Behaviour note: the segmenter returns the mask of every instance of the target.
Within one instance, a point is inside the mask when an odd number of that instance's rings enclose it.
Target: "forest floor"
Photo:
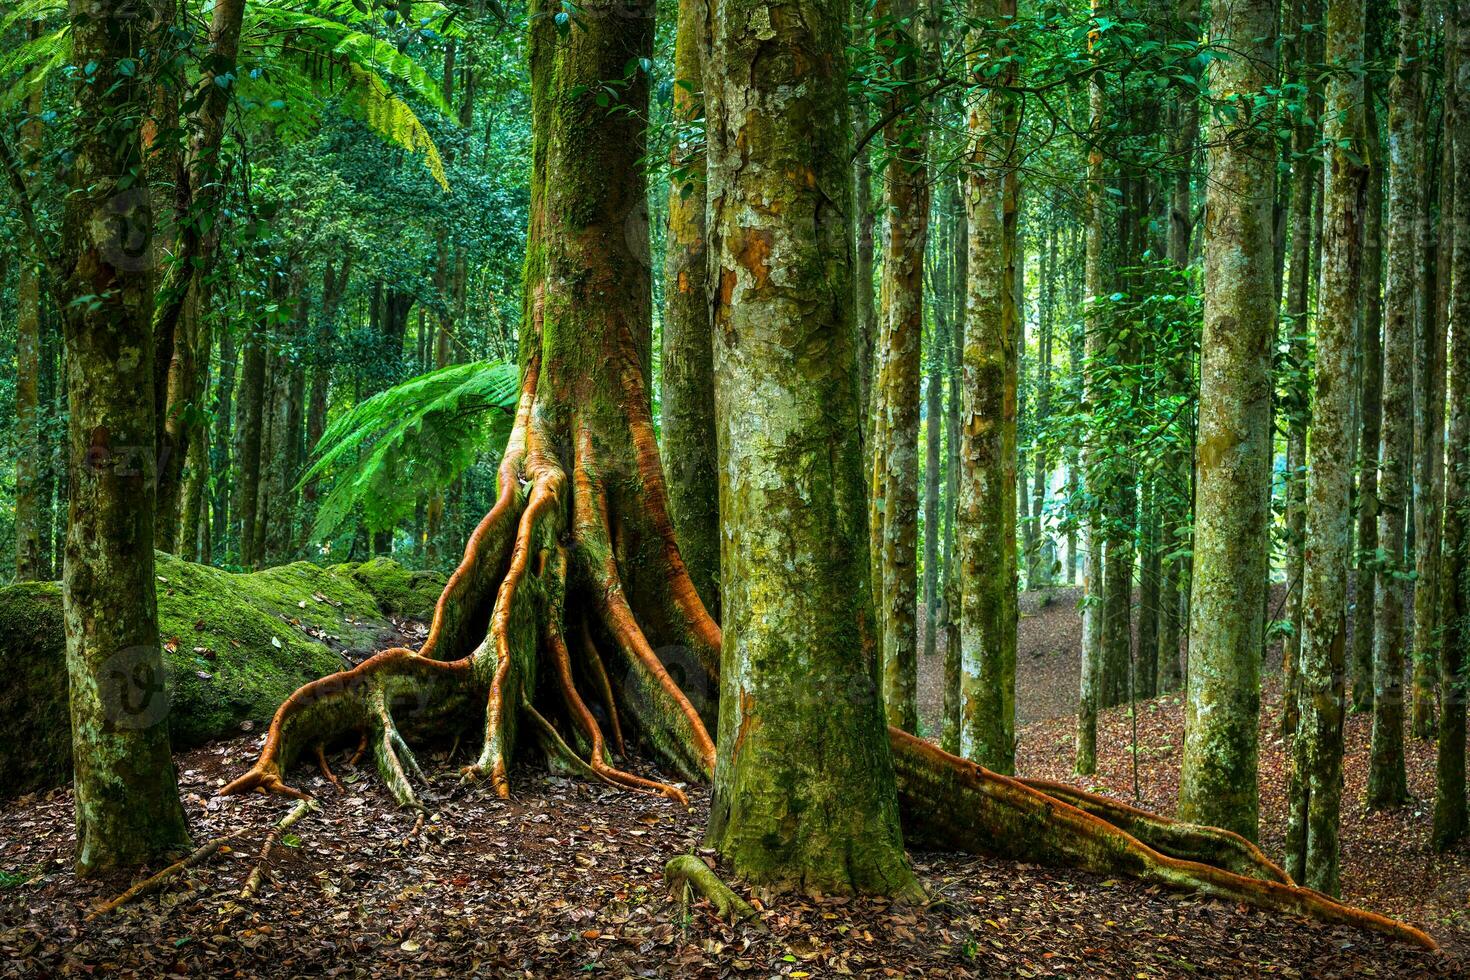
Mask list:
[[[518,773],[508,802],[441,776],[424,830],[410,839],[413,815],[397,810],[372,771],[335,764],[348,786],[345,798],[314,773],[297,780],[323,801],[273,851],[266,882],[254,900],[237,899],[269,826],[290,808],[289,801],[262,797],[220,799],[212,793],[254,760],[258,735],[220,743],[178,756],[181,790],[197,840],[248,827],[222,852],[166,889],[88,924],[85,914],[129,885],[127,880],[81,882],[70,872],[72,801],[65,789],[0,804],[0,976],[91,974],[153,976],[415,975],[488,976],[826,977],[858,974],[893,977],[1460,976],[1470,939],[1465,913],[1470,881],[1470,852],[1437,859],[1427,850],[1428,810],[1423,802],[1389,814],[1364,816],[1359,805],[1367,748],[1366,718],[1350,723],[1344,843],[1346,899],[1423,925],[1448,949],[1437,957],[1360,932],[1299,921],[1093,875],[962,855],[915,852],[913,862],[935,901],[921,908],[868,900],[769,898],[759,929],[726,927],[700,902],[686,909],[666,895],[661,870],[670,856],[700,849],[708,792],[693,787],[690,808],[530,771]],[[1069,781],[1077,667],[1076,595],[1060,590],[1049,604],[1024,599],[1019,674],[1022,772]],[[1181,712],[1176,695],[1145,704],[1138,715],[1140,792],[1144,805],[1171,813],[1178,775]],[[1270,687],[1263,703],[1263,844],[1274,855],[1281,847],[1286,762],[1273,728],[1280,696]],[[1124,708],[1104,713],[1099,738],[1099,775],[1083,785],[1132,800],[1130,723]],[[1433,746],[1415,742],[1410,749],[1410,786],[1422,802],[1432,788]],[[933,726],[942,657],[921,664],[923,708]],[[442,752],[425,758],[437,772],[453,771]]]

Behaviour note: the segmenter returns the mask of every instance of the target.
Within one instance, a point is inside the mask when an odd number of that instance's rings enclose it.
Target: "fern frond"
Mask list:
[[[301,484],[331,473],[333,489],[322,499],[311,534],[314,540],[326,540],[359,506],[369,530],[387,530],[412,513],[419,494],[447,487],[489,446],[498,453],[507,437],[518,394],[518,371],[512,363],[484,361],[447,367],[409,380],[375,395],[350,410],[328,428],[315,449],[315,461],[302,478]]]
[[[276,29],[289,29],[299,32],[299,37],[319,52],[339,55],[366,73],[393,78],[445,116],[453,116],[454,111],[445,99],[440,85],[418,64],[387,41],[356,29],[351,23],[328,19],[299,9],[299,5],[285,6],[281,0],[253,5],[254,17],[260,24]]]
[[[342,94],[342,106],[348,113],[364,123],[382,138],[399,146],[413,156],[423,155],[424,163],[431,175],[446,193],[450,190],[441,155],[427,129],[408,105],[394,94],[376,75],[350,62],[346,68],[355,81]]]
[[[66,62],[70,55],[70,34],[68,26],[63,25],[36,38],[24,41],[0,56],[0,79],[5,79],[17,73],[21,76],[0,89],[0,110],[10,109],[21,102],[44,83],[51,72]]]

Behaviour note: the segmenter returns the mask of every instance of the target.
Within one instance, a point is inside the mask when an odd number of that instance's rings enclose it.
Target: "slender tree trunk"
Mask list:
[[[236,492],[233,508],[238,520],[238,547],[240,564],[246,568],[258,568],[259,560],[255,545],[257,538],[257,510],[261,479],[261,453],[264,410],[264,390],[266,370],[266,357],[262,327],[258,323],[248,326],[240,374],[237,400],[239,421],[232,453],[236,483]]]
[[[219,358],[218,403],[215,414],[210,467],[219,477],[214,483],[211,505],[211,534],[210,549],[213,556],[224,556],[231,520],[231,495],[228,477],[237,477],[231,458],[231,438],[234,426],[234,406],[237,370],[237,349],[234,332],[228,324],[222,324],[219,343]]]
[[[719,748],[708,838],[742,878],[760,885],[793,885],[805,891],[878,893],[912,897],[920,892],[903,855],[892,762],[875,682],[879,654],[862,555],[865,511],[848,245],[850,192],[845,5],[802,1],[777,18],[761,0],[727,0],[715,9],[708,107],[710,114],[710,228],[716,251],[715,362],[720,444],[725,616]]]
[[[953,316],[947,352],[948,409],[946,420],[947,481],[946,485],[945,530],[944,630],[945,634],[943,721],[940,746],[954,756],[960,753],[962,650],[960,630],[962,582],[958,559],[957,525],[958,521],[962,398],[961,388],[968,288],[968,222],[963,197],[966,176],[960,175],[947,181],[953,235],[949,244],[954,272],[950,286],[950,306]]]
[[[17,328],[16,338],[15,407],[16,414],[15,497],[14,525],[15,533],[16,581],[40,580],[49,571],[45,557],[50,541],[43,542],[47,530],[42,527],[41,479],[39,462],[42,455],[39,384],[41,373],[41,273],[36,258],[22,250],[19,256],[16,286]],[[44,126],[40,118],[42,106],[42,86],[38,86],[23,104],[27,119],[22,125],[18,149],[21,166],[29,166],[40,153]],[[30,30],[32,37],[39,35],[37,25]]]
[[[1102,73],[1098,71],[1089,81],[1089,131],[1092,143],[1088,157],[1084,270],[1085,356],[1083,367],[1084,400],[1095,407],[1101,393],[1098,374],[1104,345],[1099,303],[1104,292],[1105,246],[1104,235],[1106,176],[1104,157],[1100,142],[1103,136],[1105,107]],[[1097,714],[1102,687],[1102,643],[1101,616],[1103,573],[1103,539],[1096,501],[1085,502],[1080,531],[1083,554],[1082,577],[1082,622],[1078,724],[1074,765],[1078,774],[1089,775],[1096,771]],[[1096,496],[1099,470],[1098,446],[1088,443],[1081,454],[1082,491],[1090,497]],[[1092,11],[1096,18],[1101,9],[1100,0],[1092,0]]]
[[[200,561],[201,524],[204,528],[203,536],[207,539],[207,513],[203,508],[209,477],[207,409],[209,390],[210,360],[213,344],[207,294],[208,282],[201,279],[190,282],[195,295],[190,297],[180,321],[181,327],[188,335],[190,345],[195,354],[195,377],[192,383],[196,396],[198,418],[190,420],[183,433],[186,439],[179,508],[179,525],[175,540],[175,548],[180,557],[188,561]]]
[[[1323,185],[1323,227],[1316,341],[1315,409],[1307,479],[1301,642],[1297,689],[1298,717],[1293,745],[1286,867],[1295,880],[1332,896],[1339,893],[1339,828],[1341,803],[1348,596],[1347,571],[1351,567],[1352,521],[1351,513],[1355,331],[1361,300],[1360,279],[1367,193],[1362,104],[1365,89],[1361,73],[1366,29],[1364,0],[1328,0],[1325,61],[1330,68],[1323,121],[1325,146],[1329,147]]]
[[[1266,122],[1243,108],[1275,82],[1275,4],[1269,0],[1242,0],[1214,13],[1211,36],[1232,49],[1231,57],[1211,63],[1211,90],[1241,101],[1241,113],[1215,117],[1209,153],[1205,263],[1207,290],[1202,348],[1194,574],[1191,594],[1188,690],[1179,807],[1181,819],[1228,828],[1252,840],[1257,832],[1257,721],[1259,710],[1259,650],[1265,585],[1261,560],[1269,545],[1267,496],[1264,490],[1270,459],[1270,345],[1277,306],[1273,304],[1270,176],[1275,163]]]
[[[180,534],[194,535],[194,529],[180,523],[186,456],[195,440],[192,430],[204,423],[199,383],[206,365],[199,365],[200,342],[208,338],[197,329],[200,319],[198,301],[200,282],[212,270],[219,238],[212,221],[223,181],[218,157],[232,88],[215,82],[234,74],[245,0],[219,0],[211,9],[208,54],[185,121],[188,147],[181,165],[173,168],[177,175],[173,216],[178,232],[177,251],[158,288],[158,305],[152,312],[155,337],[171,354],[171,359],[157,366],[165,373],[159,446],[157,548],[176,551]],[[185,322],[185,311],[193,303],[195,315]],[[202,348],[207,362],[208,346]]]
[[[1306,520],[1305,501],[1307,432],[1310,419],[1308,335],[1309,297],[1315,269],[1312,243],[1316,226],[1313,209],[1319,180],[1317,119],[1321,108],[1316,97],[1315,67],[1322,59],[1319,26],[1322,22],[1322,0],[1296,0],[1292,6],[1294,38],[1285,57],[1295,85],[1299,87],[1300,110],[1292,128],[1290,202],[1289,206],[1290,258],[1286,287],[1285,312],[1289,330],[1287,375],[1280,407],[1288,434],[1285,482],[1286,614],[1289,628],[1283,640],[1284,687],[1282,729],[1289,734],[1295,731],[1298,701],[1296,694],[1302,623],[1303,553]]]
[[[1159,496],[1156,481],[1146,476],[1143,490],[1140,522],[1141,536],[1138,635],[1133,695],[1141,700],[1156,696],[1159,658],[1159,606],[1161,595],[1161,555],[1159,547],[1160,528]]]
[[[1013,363],[1015,335],[1007,265],[1006,230],[1006,174],[1010,165],[1006,95],[992,90],[977,97],[969,115],[970,156],[967,175],[969,270],[963,367],[957,548],[961,579],[961,753],[988,768],[1005,774],[1014,770],[1015,734],[1015,608],[1016,569],[1014,469],[1007,466],[1007,428],[1014,440],[1015,413],[1014,388],[1007,402],[1007,364]],[[1006,12],[1002,0],[972,0],[971,13],[976,21],[999,27]]]
[[[688,573],[711,615],[719,617],[720,548],[711,330],[707,283],[705,145],[698,128],[703,126],[703,61],[708,42],[708,0],[680,0],[678,10],[672,111],[677,129],[671,149],[664,295],[667,302],[662,335],[662,380],[661,399],[662,447],[669,492],[669,506]]]
[[[1034,552],[1027,573],[1028,588],[1045,588],[1051,585],[1055,556],[1055,543],[1046,529],[1045,507],[1049,492],[1051,461],[1044,448],[1045,429],[1051,413],[1052,381],[1052,353],[1056,300],[1057,228],[1048,223],[1041,249],[1041,300],[1038,321],[1037,405],[1032,420],[1034,466],[1032,515],[1040,545]]]
[[[153,552],[155,405],[137,393],[152,391],[154,372],[148,272],[116,239],[118,227],[149,240],[151,228],[145,182],[133,195],[119,193],[116,174],[140,173],[142,86],[136,73],[119,71],[119,64],[138,65],[145,37],[123,11],[77,2],[70,12],[78,123],[74,190],[67,199],[65,233],[74,260],[62,289],[75,300],[63,306],[69,375],[69,465],[68,514],[63,591],[73,751],[77,868],[83,875],[137,866],[188,846],[189,838],[175,782],[166,721],[168,704],[157,622]]]
[[[940,502],[943,408],[943,390],[949,340],[949,322],[952,311],[948,305],[950,294],[945,252],[950,247],[949,216],[944,214],[939,222],[932,252],[937,255],[932,280],[934,304],[933,326],[927,351],[928,367],[924,399],[925,427],[924,561],[924,601],[925,619],[923,652],[926,659],[936,655],[940,592]]]
[[[1439,729],[1432,841],[1437,850],[1447,850],[1470,831],[1466,805],[1465,755],[1466,735],[1466,672],[1470,665],[1470,188],[1460,172],[1451,195],[1441,201],[1453,210],[1440,216],[1453,222],[1450,316],[1453,325],[1450,358],[1451,405],[1447,439],[1448,461],[1445,479],[1443,548],[1440,559],[1440,620],[1444,627],[1440,648],[1440,695],[1442,716]],[[1470,160],[1470,0],[1459,0],[1452,12],[1454,24],[1455,69],[1447,77],[1447,96],[1453,79],[1454,111],[1446,114],[1453,121],[1445,136],[1453,136],[1453,161]]]
[[[1440,569],[1444,487],[1445,407],[1447,375],[1448,293],[1440,285],[1450,274],[1449,258],[1453,248],[1453,199],[1455,183],[1452,129],[1455,98],[1453,87],[1455,47],[1452,18],[1445,18],[1445,82],[1441,103],[1438,178],[1434,196],[1427,193],[1421,206],[1420,249],[1424,268],[1419,287],[1421,298],[1415,357],[1414,507],[1415,545],[1412,708],[1410,723],[1415,738],[1434,738],[1440,638]],[[1438,198],[1439,225],[1437,238],[1433,233],[1430,219],[1432,196]]]
[[[1383,379],[1382,360],[1382,225],[1385,167],[1380,148],[1371,94],[1365,97],[1369,176],[1362,265],[1361,388],[1358,409],[1359,418],[1357,512],[1357,542],[1352,611],[1352,646],[1350,671],[1352,682],[1351,710],[1355,713],[1370,711],[1373,704],[1374,585],[1377,563],[1379,498],[1378,491],[1378,455],[1381,432]]]
[[[1374,693],[1373,723],[1367,799],[1372,808],[1400,805],[1408,799],[1404,754],[1404,713],[1403,680],[1407,642],[1405,607],[1408,598],[1405,529],[1411,490],[1414,328],[1414,306],[1418,270],[1416,225],[1423,184],[1424,154],[1418,114],[1421,92],[1419,0],[1402,0],[1399,7],[1399,56],[1390,87],[1388,257],[1385,299],[1383,416],[1380,452],[1378,543],[1383,558],[1375,582]]]
[[[923,271],[930,199],[926,165],[927,111],[912,103],[885,127],[884,136],[890,158],[884,183],[887,228],[882,275],[884,306],[879,339],[880,381],[875,396],[884,436],[875,459],[882,512],[881,584],[875,582],[883,641],[883,697],[889,723],[908,732],[917,732],[917,634],[915,621],[918,599],[917,552],[921,346],[923,330]],[[881,0],[875,9],[881,35],[892,45],[891,75],[899,86],[893,94],[890,113],[908,104],[912,96],[910,87],[926,59],[920,55],[919,8],[916,0]]]

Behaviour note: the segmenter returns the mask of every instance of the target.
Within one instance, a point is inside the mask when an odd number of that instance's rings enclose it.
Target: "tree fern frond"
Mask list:
[[[494,360],[447,367],[412,379],[369,398],[333,422],[314,449],[316,459],[300,483],[332,474],[332,490],[322,499],[312,531],[314,540],[324,540],[360,507],[369,530],[387,530],[412,512],[419,495],[449,486],[488,446],[498,453],[508,433],[518,394],[516,366]]]
[[[297,4],[287,6],[278,0],[256,4],[251,8],[258,23],[278,29],[291,27],[310,42],[310,46],[326,53],[341,55],[363,71],[380,77],[385,75],[398,81],[445,116],[452,116],[454,111],[444,98],[441,86],[416,62],[387,41],[357,29],[349,22],[340,22],[303,11]]]
[[[51,72],[66,62],[70,55],[70,35],[68,26],[63,26],[22,42],[0,56],[0,80],[20,72],[20,77],[0,89],[0,109],[8,109],[22,101],[44,82]]]
[[[445,192],[450,190],[441,155],[427,129],[408,105],[395,94],[374,74],[349,61],[347,69],[356,82],[342,93],[343,108],[387,141],[395,143],[412,155],[422,154],[426,168]]]

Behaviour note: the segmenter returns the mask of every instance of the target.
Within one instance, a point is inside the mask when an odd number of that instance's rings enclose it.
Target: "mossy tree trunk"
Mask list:
[[[844,6],[827,2],[773,10],[753,0],[730,0],[716,8],[709,106],[711,111],[710,218],[716,252],[715,352],[722,483],[720,496],[725,577],[719,757],[708,837],[737,873],[760,886],[915,896],[920,891],[903,854],[892,768],[875,681],[878,646],[864,561],[865,515],[848,240],[849,187]]]
[[[874,10],[879,38],[890,61],[887,68],[893,88],[886,110],[891,117],[883,132],[889,160],[883,185],[887,221],[880,292],[883,299],[877,355],[879,370],[874,396],[883,438],[874,444],[874,485],[878,502],[879,577],[873,581],[882,640],[882,690],[888,722],[907,731],[917,731],[917,559],[920,393],[923,323],[923,276],[930,198],[927,168],[927,109],[914,98],[914,81],[925,73],[926,60],[917,0],[879,0]]]
[[[48,529],[42,528],[41,476],[39,462],[43,450],[40,434],[41,322],[41,272],[35,255],[20,254],[16,279],[15,402],[15,436],[17,444],[14,477],[15,580],[30,581],[49,577],[46,558],[50,541],[42,542]],[[43,90],[39,85],[23,103],[27,119],[22,125],[18,149],[20,166],[31,166],[41,151],[44,125],[40,118]],[[38,25],[30,33],[37,35]]]
[[[1372,98],[1365,96],[1369,172],[1362,266],[1362,321],[1358,330],[1361,344],[1358,447],[1357,524],[1352,620],[1352,646],[1349,670],[1351,685],[1351,711],[1355,713],[1370,711],[1373,703],[1374,584],[1376,576],[1378,537],[1378,453],[1381,434],[1383,374],[1382,367],[1382,223],[1385,174]]]
[[[989,89],[975,99],[969,111],[970,156],[967,165],[968,271],[959,454],[960,477],[957,523],[957,552],[960,575],[961,707],[960,749],[963,756],[1003,773],[1014,769],[1015,734],[1014,721],[1016,543],[1015,469],[1006,465],[1006,428],[1015,426],[1014,388],[1007,401],[1006,365],[1014,355],[1014,323],[1006,315],[1010,285],[1006,274],[1005,219],[1005,185],[1010,149],[1006,133],[1006,94]],[[1001,28],[1002,6],[998,0],[976,0],[970,14],[979,22]]]
[[[1448,460],[1445,488],[1443,549],[1441,555],[1441,609],[1440,688],[1441,712],[1432,841],[1437,849],[1446,850],[1470,832],[1466,806],[1465,765],[1466,712],[1466,672],[1470,665],[1470,188],[1462,173],[1456,183],[1452,207],[1454,229],[1450,312],[1453,325],[1450,361],[1451,407],[1447,440]],[[1453,12],[1457,58],[1453,80],[1457,104],[1453,119],[1454,159],[1470,161],[1470,0],[1459,0]]]
[[[1444,279],[1450,275],[1449,254],[1453,249],[1453,197],[1456,192],[1453,152],[1455,45],[1453,19],[1447,16],[1443,35],[1444,83],[1439,104],[1442,124],[1437,127],[1438,174],[1423,196],[1420,211],[1419,246],[1422,259],[1414,363],[1415,406],[1413,482],[1416,489],[1413,502],[1415,579],[1413,585],[1412,647],[1414,654],[1410,727],[1415,738],[1434,738],[1440,634],[1440,568],[1444,489],[1445,407],[1447,373],[1448,296]],[[1432,227],[1431,218],[1437,204],[1438,229]]]
[[[1387,260],[1383,351],[1384,379],[1379,471],[1378,547],[1381,557],[1374,590],[1374,704],[1368,787],[1368,805],[1379,808],[1399,805],[1408,799],[1403,743],[1405,712],[1403,682],[1408,639],[1404,616],[1410,570],[1406,556],[1406,520],[1412,492],[1413,426],[1413,371],[1416,284],[1420,265],[1417,256],[1417,220],[1423,185],[1424,154],[1419,114],[1422,89],[1420,0],[1402,0],[1399,6],[1398,59],[1389,92]]]
[[[1306,495],[1301,640],[1297,692],[1298,707],[1292,761],[1286,870],[1297,880],[1329,895],[1339,894],[1339,826],[1341,805],[1347,621],[1347,572],[1351,564],[1352,524],[1351,510],[1354,378],[1353,358],[1361,296],[1360,283],[1367,177],[1364,165],[1361,63],[1364,51],[1365,7],[1362,0],[1330,0],[1326,13],[1325,63],[1334,69],[1327,82],[1323,134],[1329,150],[1323,182],[1323,228],[1316,342],[1315,406]]]
[[[1096,500],[1100,459],[1096,445],[1083,446],[1080,462],[1082,471],[1081,490],[1085,495],[1080,531],[1082,552],[1082,620],[1078,722],[1074,766],[1077,773],[1087,775],[1096,771],[1097,716],[1102,682],[1102,643],[1101,616],[1103,573],[1103,541]],[[1089,81],[1089,131],[1093,138],[1088,157],[1085,228],[1083,350],[1082,365],[1083,402],[1094,406],[1101,394],[1098,375],[1104,343],[1098,305],[1104,292],[1106,166],[1101,144],[1106,106],[1102,77],[1100,72]],[[1094,18],[1102,9],[1098,0],[1092,0]]]
[[[1260,637],[1265,598],[1262,558],[1268,547],[1268,501],[1265,489],[1270,457],[1270,344],[1274,327],[1271,176],[1274,165],[1269,117],[1260,117],[1254,100],[1275,82],[1276,5],[1268,0],[1241,0],[1215,12],[1211,27],[1212,39],[1231,48],[1232,56],[1211,64],[1210,90],[1231,100],[1233,112],[1214,115],[1208,160],[1205,275],[1210,287],[1206,295],[1202,347],[1196,519],[1185,730],[1179,808],[1182,819],[1227,827],[1250,839],[1256,836]]]
[[[671,148],[664,294],[666,305],[662,336],[661,417],[662,446],[669,487],[669,506],[688,571],[705,606],[718,618],[720,595],[720,545],[718,527],[718,484],[713,385],[713,343],[707,287],[706,182],[706,149],[699,127],[703,125],[703,67],[708,41],[709,0],[680,0],[678,7],[672,102],[677,134]]]
[[[1291,173],[1288,215],[1290,250],[1285,293],[1285,316],[1289,333],[1287,361],[1279,410],[1285,417],[1287,448],[1285,482],[1286,618],[1290,627],[1283,639],[1283,673],[1288,694],[1283,700],[1282,729],[1289,734],[1295,730],[1297,706],[1296,691],[1301,642],[1306,483],[1307,430],[1311,417],[1308,303],[1316,270],[1314,205],[1319,177],[1318,136],[1317,121],[1322,112],[1313,69],[1322,62],[1321,38],[1322,0],[1296,0],[1292,3],[1288,45],[1283,57],[1297,91],[1291,139]]]
[[[152,232],[146,187],[119,188],[118,175],[141,171],[141,120],[145,86],[138,70],[146,38],[128,13],[75,0],[70,9],[78,127],[73,192],[67,200],[64,231],[69,263],[63,288],[69,393],[68,451],[68,513],[63,588],[73,752],[78,871],[89,874],[139,865],[190,844],[169,750],[162,660],[156,615],[153,549],[155,405],[137,393],[152,391],[154,360],[148,263]]]

